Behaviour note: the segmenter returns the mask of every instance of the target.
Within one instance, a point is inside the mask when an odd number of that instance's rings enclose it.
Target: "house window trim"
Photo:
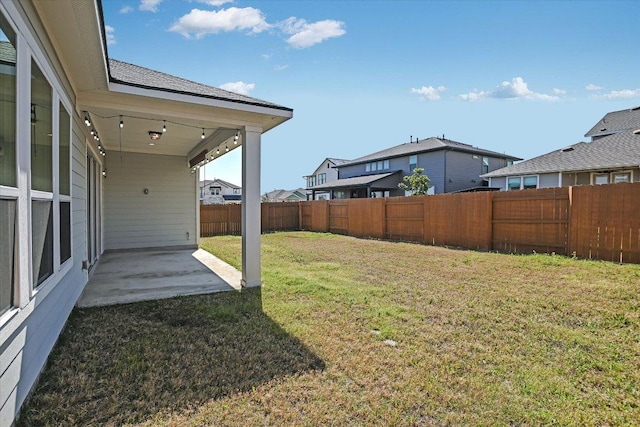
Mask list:
[[[540,187],[540,181],[538,173],[534,175],[530,174],[528,175],[512,176],[508,176],[507,175],[505,184],[506,190],[507,191],[514,191],[526,189],[524,187],[524,179],[527,178],[535,177],[536,179],[536,185],[535,189],[539,189]],[[511,189],[509,185],[509,180],[512,179],[519,179],[520,184],[518,189]]]
[[[615,184],[615,176],[618,175],[622,175],[627,174],[629,175],[629,179],[628,183],[633,183],[634,181],[634,177],[633,170],[622,170],[618,171],[612,172],[611,173],[610,183]]]
[[[32,312],[62,280],[71,271],[75,261],[73,237],[73,144],[73,128],[75,111],[54,67],[49,63],[47,54],[41,50],[39,42],[29,30],[30,26],[23,18],[21,10],[12,2],[1,2],[0,12],[15,35],[16,49],[16,128],[16,169],[17,181],[15,187],[0,186],[0,197],[16,200],[15,269],[12,293],[12,306],[0,316],[0,328],[9,335],[15,332]],[[53,113],[62,104],[69,114],[70,125],[69,158],[70,194],[62,196],[58,194],[59,166],[59,154],[52,153],[53,187],[51,192],[40,192],[31,190],[31,162],[30,153],[31,141],[30,116],[31,90],[31,61],[37,64],[50,85],[52,90],[52,127],[53,138],[52,151],[59,150],[59,136],[57,132],[59,116],[57,111]],[[34,289],[32,274],[32,228],[31,205],[33,200],[51,200],[54,218],[54,267],[52,274]],[[59,221],[55,220],[60,214],[59,202],[70,202],[71,258],[60,264],[59,252],[60,238]]]
[[[591,185],[602,185],[611,184],[611,173],[605,172],[592,172],[590,177],[590,181]],[[607,178],[607,182],[603,184],[597,184],[596,181],[596,177],[598,177],[599,176],[606,176]]]

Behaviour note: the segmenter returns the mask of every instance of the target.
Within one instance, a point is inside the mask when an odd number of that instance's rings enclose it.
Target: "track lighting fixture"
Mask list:
[[[166,132],[167,128],[166,130],[166,120],[163,120],[163,126],[162,131],[163,133]]]
[[[201,139],[205,139],[205,135],[204,128],[202,128],[202,130]]]
[[[122,116],[120,116],[120,120],[119,127],[122,128],[124,127],[124,124]]]

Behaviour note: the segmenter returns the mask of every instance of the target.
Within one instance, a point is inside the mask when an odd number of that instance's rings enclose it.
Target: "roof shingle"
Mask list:
[[[485,178],[529,174],[593,170],[628,167],[640,167],[640,135],[628,131],[623,133],[619,133],[604,137],[591,142],[581,142],[522,162],[517,164],[496,170],[481,176]]]
[[[415,142],[402,144],[371,154],[349,161],[344,162],[341,166],[353,165],[370,161],[403,156],[418,153],[443,149],[450,149],[467,152],[474,154],[484,155],[515,160],[521,160],[520,158],[502,153],[482,149],[466,144],[446,139],[433,137]]]
[[[134,86],[202,97],[216,99],[244,104],[260,106],[282,110],[292,111],[292,109],[285,107],[266,101],[239,94],[188,80],[110,58],[109,61],[110,73],[110,77],[113,82]]]
[[[585,137],[597,137],[630,130],[635,130],[640,128],[640,107],[634,107],[634,108],[611,112],[608,113],[585,134]]]

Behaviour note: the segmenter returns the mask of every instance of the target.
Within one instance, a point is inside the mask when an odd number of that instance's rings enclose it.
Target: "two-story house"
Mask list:
[[[213,180],[205,180],[199,182],[199,191],[200,203],[206,205],[213,204],[236,203],[241,203],[242,191],[241,187],[220,179],[215,179]]]
[[[480,175],[506,166],[521,158],[479,148],[443,138],[433,137],[402,144],[349,161],[345,161],[336,167],[338,171],[338,179],[328,183],[310,187],[314,199],[318,192],[330,192],[330,199],[404,196],[406,192],[398,188],[398,184],[402,181],[404,176],[411,174],[415,168],[422,168],[430,180],[430,194],[438,194],[464,191],[483,190],[487,188],[487,181],[483,180]]]
[[[505,191],[532,188],[545,188],[582,185],[593,185],[629,182],[640,182],[640,107],[608,113],[586,133],[584,137],[591,137],[591,142],[579,142],[508,167],[485,174],[483,178],[488,179],[491,186]]]
[[[335,168],[349,161],[348,160],[333,158],[326,158],[316,169],[311,175],[302,177],[306,180],[307,200],[327,200],[331,198],[330,190],[314,190],[319,186],[323,186],[338,180],[338,170]]]

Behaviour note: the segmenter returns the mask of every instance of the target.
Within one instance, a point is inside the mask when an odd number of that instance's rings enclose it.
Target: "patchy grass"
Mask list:
[[[541,255],[522,256],[462,251],[420,245],[364,240],[327,234],[280,233],[263,236],[263,289],[75,311],[33,398],[24,409],[20,425],[156,425],[177,426],[230,425],[635,425],[640,417],[640,267]],[[204,238],[202,247],[239,268],[240,237]],[[397,346],[385,345],[385,340],[394,340]]]

